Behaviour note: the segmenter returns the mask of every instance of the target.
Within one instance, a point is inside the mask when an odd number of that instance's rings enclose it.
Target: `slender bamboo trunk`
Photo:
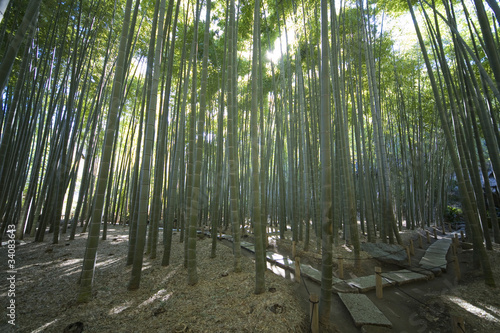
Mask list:
[[[121,35],[117,64],[116,65],[116,72],[113,85],[113,95],[111,101],[110,110],[108,116],[108,120],[101,158],[98,187],[96,192],[93,210],[91,227],[89,233],[80,282],[80,289],[78,297],[78,302],[85,302],[89,301],[91,297],[93,276],[97,251],[100,223],[104,201],[104,197],[109,170],[109,163],[111,159],[111,148],[114,140],[116,129],[118,126],[117,112],[119,107],[124,75],[124,66],[126,58],[125,49],[127,41],[127,32],[129,28],[129,21],[130,17],[132,0],[127,0]]]

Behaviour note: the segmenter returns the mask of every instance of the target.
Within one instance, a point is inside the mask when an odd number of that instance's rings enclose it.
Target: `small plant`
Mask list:
[[[462,220],[463,214],[463,213],[462,209],[454,206],[450,206],[448,205],[445,211],[444,216],[445,220],[448,222],[452,223],[456,223]]]

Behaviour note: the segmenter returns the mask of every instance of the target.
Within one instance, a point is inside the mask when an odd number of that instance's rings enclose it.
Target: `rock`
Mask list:
[[[153,316],[157,316],[161,314],[166,312],[166,309],[162,307],[158,308],[157,308],[153,310]]]
[[[81,333],[84,329],[84,324],[81,322],[76,322],[74,323],[73,323],[64,328],[64,329],[63,333]]]
[[[276,303],[270,307],[269,308],[270,311],[276,314],[284,313],[285,311],[285,307],[281,305]]]
[[[407,256],[405,248],[401,246],[396,244],[376,243],[361,243],[361,249],[370,254],[374,258],[380,261],[399,265],[407,263]]]
[[[177,325],[174,329],[174,332],[187,332],[188,328],[189,327],[185,324],[181,324]]]

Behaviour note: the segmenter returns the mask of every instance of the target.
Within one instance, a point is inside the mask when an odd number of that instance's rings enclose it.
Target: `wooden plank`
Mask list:
[[[392,324],[385,316],[367,296],[363,294],[339,293],[339,296],[351,315],[353,319],[356,326],[359,327],[365,325],[372,325],[388,327],[392,327]]]

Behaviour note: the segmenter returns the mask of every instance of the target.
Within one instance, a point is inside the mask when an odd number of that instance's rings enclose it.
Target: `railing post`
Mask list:
[[[383,297],[383,293],[382,278],[381,274],[382,270],[381,267],[375,267],[375,271],[376,287],[376,294],[377,298],[382,299]]]
[[[300,264],[300,257],[296,257],[295,260],[295,277],[296,281],[300,283],[301,279]]]
[[[313,293],[314,294],[311,294],[309,298],[311,305],[310,304],[311,310],[311,317],[312,315],[311,322],[311,332],[314,333],[319,333],[319,307],[318,302],[319,304],[319,299],[318,295]]]
[[[338,260],[339,266],[339,277],[340,279],[344,279],[344,274],[343,259],[341,255]]]

